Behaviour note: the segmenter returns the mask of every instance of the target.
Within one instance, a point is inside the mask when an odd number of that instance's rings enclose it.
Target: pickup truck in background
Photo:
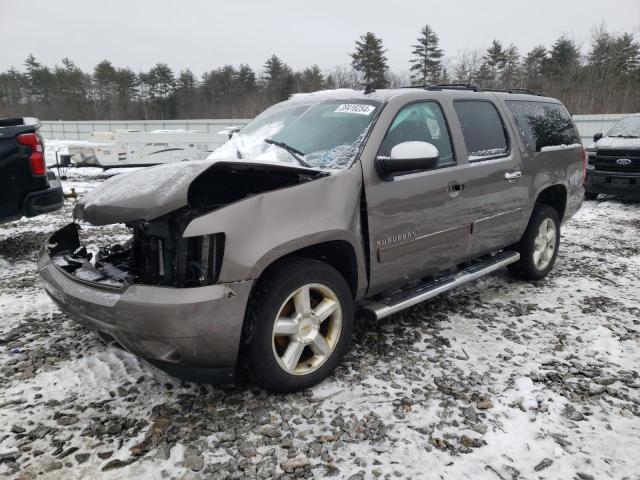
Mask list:
[[[22,118],[6,118],[0,119],[0,224],[19,219],[24,216],[30,217],[58,210],[63,205],[64,197],[61,186],[54,173],[47,171],[44,155],[44,145],[41,137],[38,132],[41,124],[38,119],[27,117]]]
[[[588,157],[587,174],[585,181],[585,197],[589,200],[595,200],[600,193],[627,196],[640,195],[640,114],[635,114],[621,119],[605,136],[601,132],[593,136],[594,144],[587,148]]]

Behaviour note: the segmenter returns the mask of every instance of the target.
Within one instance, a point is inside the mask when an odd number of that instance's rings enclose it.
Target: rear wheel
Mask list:
[[[557,256],[560,238],[560,220],[557,211],[551,207],[539,204],[535,206],[525,233],[515,249],[520,253],[520,260],[509,266],[509,270],[518,277],[529,280],[537,280],[545,277],[554,265]]]
[[[347,282],[334,268],[322,262],[308,259],[291,259],[276,267],[259,281],[252,295],[245,331],[245,359],[249,375],[262,387],[270,391],[289,392],[307,388],[316,384],[328,376],[339,363],[350,343],[354,314],[353,299]]]

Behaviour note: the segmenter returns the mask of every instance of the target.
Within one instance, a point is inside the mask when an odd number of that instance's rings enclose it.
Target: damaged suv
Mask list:
[[[237,370],[246,372],[260,385],[272,391],[295,391],[318,383],[336,367],[349,346],[356,309],[380,319],[505,266],[524,279],[542,279],[552,268],[558,251],[561,223],[571,217],[581,206],[586,157],[575,128],[565,108],[556,99],[515,91],[482,91],[474,86],[443,85],[422,88],[370,91],[338,90],[298,95],[263,112],[207,160],[164,165],[111,178],[87,194],[75,207],[74,219],[94,225],[125,224],[132,232],[129,241],[90,252],[79,242],[79,223],[72,223],[55,233],[40,250],[39,269],[46,291],[66,314],[175,376],[216,381],[229,380]]]

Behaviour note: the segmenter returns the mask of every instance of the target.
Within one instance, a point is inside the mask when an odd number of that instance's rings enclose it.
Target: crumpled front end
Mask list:
[[[140,249],[149,238],[131,240],[128,245],[112,246],[110,251],[98,252],[95,259],[80,243],[77,224],[70,224],[55,233],[40,250],[38,268],[46,291],[61,309],[76,321],[98,332],[105,340],[116,342],[129,351],[145,358],[166,369],[176,365],[218,369],[222,377],[230,375],[236,362],[245,310],[253,281],[214,284],[211,277],[202,280],[202,271],[195,269],[190,281],[173,280],[165,283],[148,275],[148,264],[138,265],[145,253],[136,252],[136,244]]]

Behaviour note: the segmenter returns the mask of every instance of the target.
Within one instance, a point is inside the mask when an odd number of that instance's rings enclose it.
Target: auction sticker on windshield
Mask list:
[[[366,104],[340,104],[335,111],[335,113],[350,113],[364,115],[369,115],[375,110],[375,106]]]

